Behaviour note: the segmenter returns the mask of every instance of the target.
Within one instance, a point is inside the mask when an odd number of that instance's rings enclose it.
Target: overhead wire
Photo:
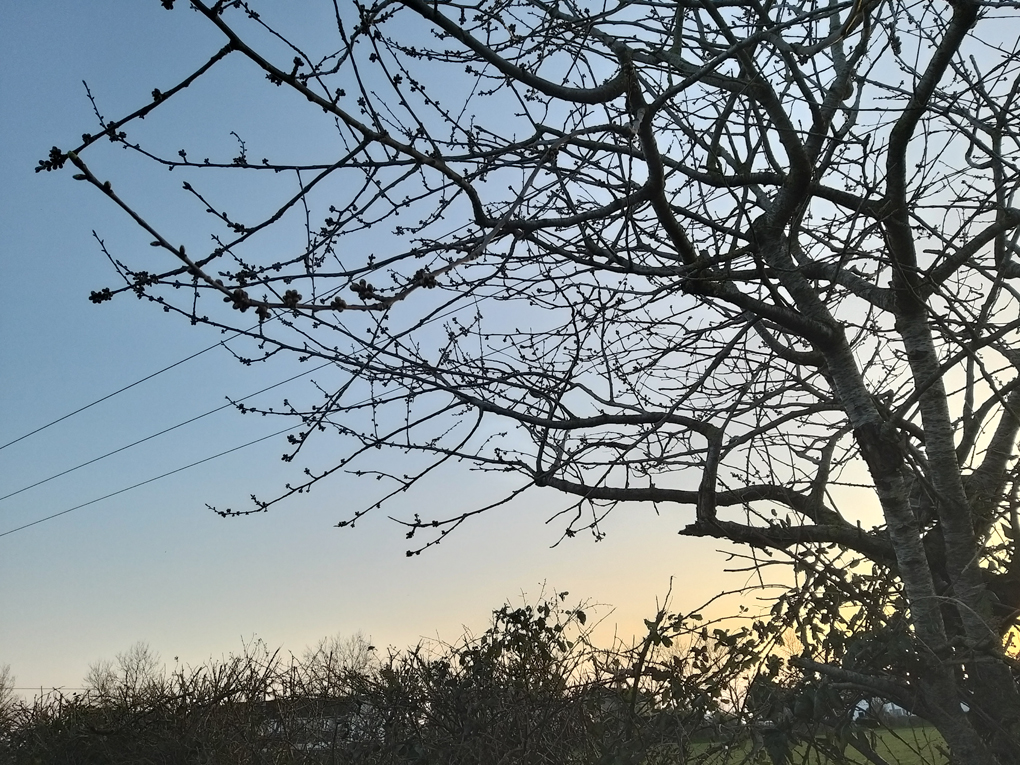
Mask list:
[[[0,445],[0,451],[20,442],[93,407],[156,377],[204,354],[220,346],[226,347],[225,344],[258,328],[261,325],[254,325],[243,331],[238,332],[226,339],[218,342],[186,357],[142,378],[91,402],[75,410],[55,419],[12,440]],[[45,480],[51,480],[55,478],[91,463],[85,463],[83,464]],[[0,501],[35,486],[26,488],[4,497],[0,497]],[[96,459],[98,460],[111,455],[104,455]],[[433,320],[440,318],[446,314],[433,318]],[[272,321],[278,317],[274,317],[268,320]],[[155,434],[151,438],[162,434]],[[112,455],[117,452],[111,452]],[[143,439],[140,443],[147,439]],[[334,292],[338,290],[329,291]]]
[[[238,333],[226,340],[222,340],[210,346],[153,373],[56,419],[4,444],[0,445],[0,450],[5,449],[84,411],[128,390],[210,351],[243,334]]]
[[[7,448],[110,399],[179,366],[200,356],[220,346],[226,347],[227,343],[258,328],[267,322],[261,322],[242,331],[237,332],[230,337],[222,340],[121,388],[95,400],[90,403],[51,421],[6,443],[0,445],[0,451]],[[274,316],[267,321],[273,321],[278,317]]]
[[[326,362],[318,366],[241,398],[223,405],[158,432],[0,497],[2,501],[153,439],[248,399],[329,366],[332,362]],[[140,487],[296,429],[302,425],[295,425],[170,471],[72,507],[0,533],[0,538],[13,534]],[[137,386],[200,356],[250,331],[259,325],[255,325],[244,332],[240,332],[205,348],[43,425],[10,441],[0,445],[0,451],[7,448]]]
[[[44,517],[0,533],[0,538],[10,535],[99,502],[184,471],[247,447],[278,436],[301,427],[301,423],[256,439],[208,457],[129,486],[59,512]]]
[[[213,409],[109,452],[67,469],[0,497],[0,502],[36,487],[107,458],[199,420],[285,384],[315,372],[333,363],[326,362],[320,365],[236,400]]]

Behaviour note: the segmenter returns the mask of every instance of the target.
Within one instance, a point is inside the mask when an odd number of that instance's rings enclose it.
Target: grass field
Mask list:
[[[891,765],[948,765],[943,738],[932,727],[918,727],[876,731],[868,736],[870,745],[880,757]],[[752,743],[748,742],[741,746],[724,750],[717,744],[703,743],[693,745],[691,753],[691,762],[700,765],[771,765],[771,761],[763,748],[752,758]],[[794,752],[789,765],[832,765],[833,760],[814,747],[800,746]],[[851,762],[870,765],[870,760],[849,746],[845,753]]]

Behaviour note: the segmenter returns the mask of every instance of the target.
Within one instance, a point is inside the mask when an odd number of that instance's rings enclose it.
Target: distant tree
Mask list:
[[[377,664],[376,647],[359,631],[352,636],[336,635],[323,639],[305,651],[298,665],[300,669],[299,675],[302,681],[301,692],[310,695],[316,695],[328,697],[342,695],[350,692],[351,678],[364,676]]]
[[[518,493],[542,486],[567,496],[565,535],[599,530],[606,513],[635,501],[690,511],[681,534],[728,540],[794,563],[799,584],[776,608],[803,632],[805,675],[889,700],[937,725],[958,762],[986,765],[1020,762],[1020,696],[1002,641],[1020,609],[1016,443],[1020,421],[1018,306],[1020,31],[1015,0],[849,2],[721,0],[603,4],[571,0],[390,0],[333,4],[332,29],[300,23],[274,3],[194,1],[190,6],[223,34],[224,46],[186,78],[123,119],[107,119],[74,150],[54,148],[39,170],[66,166],[134,218],[154,249],[109,256],[124,283],[92,293],[95,303],[133,293],[195,323],[240,332],[254,341],[246,364],[284,352],[333,365],[343,377],[312,403],[290,399],[283,411],[300,423],[286,459],[299,459],[313,435],[331,433],[350,449],[332,467],[311,469],[282,496],[303,492],[345,470],[386,480],[396,497],[447,462],[519,476]],[[226,59],[244,59],[274,100],[264,111],[307,108],[305,120],[265,153],[239,136],[236,156],[205,154],[200,116],[170,145],[144,137],[150,123]],[[163,224],[159,210],[138,207],[101,171],[95,145],[106,140],[173,171],[200,215]],[[474,514],[511,498],[499,497],[445,517],[407,519],[408,535],[434,544]],[[379,447],[408,455],[402,470],[377,460]],[[255,513],[281,498],[255,500]]]
[[[160,663],[159,655],[145,642],[138,642],[125,651],[116,655],[116,660],[100,660],[90,665],[83,681],[86,691],[105,701],[119,703],[126,706],[138,706],[148,697],[156,697],[162,694],[168,681],[164,667]]]
[[[2,664],[0,667],[0,727],[4,726],[12,715],[17,698],[14,690],[15,678],[12,673],[8,664]]]

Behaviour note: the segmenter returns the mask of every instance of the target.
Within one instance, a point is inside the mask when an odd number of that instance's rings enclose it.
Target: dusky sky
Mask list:
[[[635,634],[674,578],[673,605],[691,609],[723,588],[741,585],[747,575],[721,575],[727,561],[714,544],[676,536],[690,518],[672,509],[620,508],[603,524],[604,542],[582,535],[558,545],[564,522],[544,523],[563,505],[554,494],[532,493],[527,501],[477,517],[436,548],[408,559],[403,531],[384,512],[368,516],[353,530],[332,527],[367,497],[362,483],[340,480],[261,515],[225,521],[205,507],[239,505],[253,492],[270,494],[294,475],[282,461],[282,435],[14,533],[6,532],[276,432],[285,426],[227,409],[31,489],[25,487],[167,428],[306,371],[292,358],[248,369],[220,346],[0,451],[0,664],[9,664],[20,688],[78,687],[89,664],[145,640],[168,662],[198,663],[236,650],[254,636],[297,653],[324,636],[362,631],[380,645],[404,647],[424,636],[455,640],[466,626],[478,631],[501,603],[557,590],[604,605],[606,636]],[[10,0],[0,11],[0,259],[5,297],[0,302],[0,444],[4,444],[226,338],[127,297],[92,306],[89,292],[117,280],[92,233],[118,247],[140,246],[126,217],[93,189],[71,180],[72,170],[36,174],[33,169],[53,145],[69,148],[86,132],[98,132],[83,79],[106,115],[118,118],[150,100],[152,88],[167,88],[223,44],[218,32],[184,5],[168,14],[157,0]],[[180,111],[158,117],[160,129],[186,139],[197,123],[231,147],[230,129],[284,130],[290,115],[268,109],[255,129],[250,120],[273,94],[273,85],[225,68],[238,79],[236,107],[220,108],[223,125],[206,125],[213,92],[196,88]],[[409,516],[419,507],[470,506],[473,494],[499,478],[462,471],[450,473],[390,510]],[[104,168],[143,205],[160,208],[159,190],[108,147]],[[313,373],[260,395],[267,406],[316,379]],[[280,0],[296,23],[317,23],[307,1]]]

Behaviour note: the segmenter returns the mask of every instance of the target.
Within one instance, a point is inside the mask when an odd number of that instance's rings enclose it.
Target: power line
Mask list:
[[[0,446],[0,451],[61,422],[111,398],[197,357],[239,336],[241,332],[232,337],[208,347],[174,363],[103,397],[52,421]]]
[[[217,347],[222,346],[238,337],[250,333],[267,322],[262,322],[252,326],[191,355],[90,403],[52,421],[0,446],[0,451],[84,411],[172,369],[193,359]],[[272,317],[267,321],[273,321],[277,317]],[[339,288],[328,293],[338,292]]]
[[[225,409],[233,406],[238,403],[254,397],[319,370],[331,364],[332,362],[325,363],[282,381],[276,383],[244,397],[218,407],[114,450],[53,475],[0,497],[0,502],[82,468],[141,444]]]
[[[132,388],[193,359],[219,346],[224,346],[228,342],[242,335],[246,335],[268,322],[262,322],[252,326],[189,356],[88,404],[52,421],[0,446],[0,451],[65,420]],[[326,296],[339,292],[340,288],[326,292]],[[267,321],[273,321],[278,317],[274,316]]]
[[[176,469],[170,471],[103,496],[36,520],[18,527],[0,533],[0,538],[23,530],[99,502],[121,494],[210,461],[247,447],[278,436],[302,426],[298,424],[246,443]]]

